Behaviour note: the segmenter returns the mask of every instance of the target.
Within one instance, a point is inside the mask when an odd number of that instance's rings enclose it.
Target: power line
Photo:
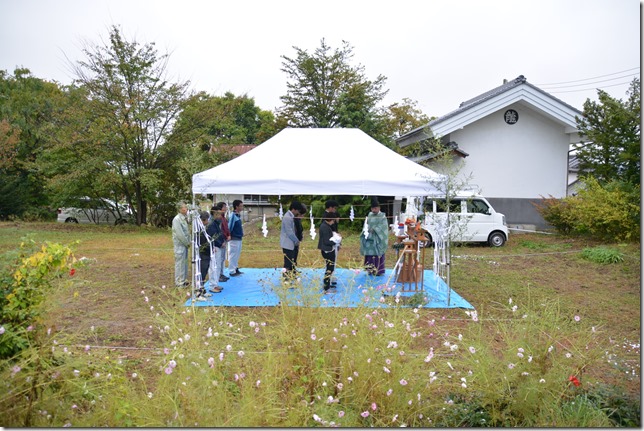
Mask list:
[[[558,91],[549,91],[547,92],[555,94],[562,93],[579,92],[583,91],[598,90],[605,88],[623,85],[630,84],[630,81],[624,81],[626,82],[609,85],[605,85],[600,87],[591,87],[583,89],[572,90]]]
[[[536,84],[534,85],[541,86],[546,86],[563,84],[574,83],[596,79],[619,74],[626,72],[628,72],[639,69],[641,68],[639,67],[629,69],[625,70],[604,75],[602,75],[594,77],[581,79],[577,80],[561,82],[550,83]]]
[[[640,75],[637,73],[632,73],[626,75],[607,79],[584,83],[578,84],[559,86],[555,86],[551,87],[547,86],[543,86],[541,87],[546,87],[546,89],[567,88],[583,86],[604,82],[614,81],[614,80],[626,78],[631,76],[635,76]]]

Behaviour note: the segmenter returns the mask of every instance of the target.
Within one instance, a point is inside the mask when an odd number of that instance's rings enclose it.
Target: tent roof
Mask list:
[[[402,156],[375,140],[359,129],[335,128],[287,128],[250,151],[226,163],[193,175],[193,194],[250,194],[273,195],[338,195],[423,196],[437,194],[437,189],[433,186],[442,176]]]

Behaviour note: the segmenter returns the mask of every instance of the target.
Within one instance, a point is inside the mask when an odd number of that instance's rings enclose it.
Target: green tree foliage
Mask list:
[[[62,99],[62,93],[57,84],[33,77],[28,69],[15,69],[13,76],[4,71],[0,71],[0,219],[11,217],[30,217],[45,216],[48,212],[54,214],[48,208],[48,198],[44,188],[45,181],[36,162],[37,158],[51,138],[46,130]]]
[[[402,102],[389,105],[386,109],[387,133],[393,140],[415,129],[423,126],[429,123],[430,118],[419,109],[417,102],[408,98],[403,98]]]
[[[613,180],[624,181],[635,185],[640,183],[641,156],[640,139],[641,106],[640,97],[640,81],[637,77],[632,82],[627,94],[629,98],[624,102],[620,99],[615,99],[602,90],[598,90],[598,103],[588,100],[584,103],[583,118],[577,118],[577,124],[584,141],[578,148],[577,155],[580,162],[580,169],[593,176],[603,183]]]
[[[199,172],[230,160],[239,154],[239,145],[255,145],[263,142],[278,132],[274,116],[271,111],[264,111],[255,105],[254,99],[247,96],[236,96],[228,91],[223,97],[211,96],[204,92],[200,92],[187,99],[168,140],[171,148],[182,148],[182,155],[173,166],[164,172],[168,182],[173,188],[170,194],[185,200],[191,199],[192,174]],[[174,205],[167,205],[163,212],[165,220],[170,219],[177,213]],[[160,220],[154,220],[155,224],[165,224]]]
[[[87,175],[96,187],[126,200],[135,211],[137,225],[148,221],[148,208],[159,203],[160,197],[167,194],[163,189],[169,185],[163,182],[164,171],[170,168],[182,153],[180,148],[165,145],[186,99],[188,83],[172,83],[167,80],[166,69],[168,55],[159,55],[153,43],[143,45],[125,40],[118,27],[113,26],[109,34],[109,42],[103,45],[87,46],[83,49],[86,59],[74,65],[79,91],[86,92],[86,101],[77,100],[76,108],[64,113],[60,120],[61,124],[69,126],[60,131],[58,147],[51,149],[56,154],[48,159],[61,161],[65,155],[73,156],[67,165],[51,166],[52,182],[62,189],[71,184],[69,170],[74,169],[81,175]],[[181,141],[175,136],[174,142]]]
[[[233,157],[234,147],[238,145],[255,145],[263,142],[274,135],[277,131],[275,119],[271,111],[263,111],[255,105],[254,99],[247,96],[236,96],[228,91],[223,97],[217,97],[201,92],[192,97],[187,101],[175,127],[175,131],[184,139],[191,141],[205,152],[218,153],[220,161],[226,161]]]
[[[353,48],[344,40],[341,48],[332,49],[322,38],[320,46],[311,54],[301,48],[295,47],[296,57],[283,56],[282,69],[287,75],[287,93],[280,98],[283,105],[278,111],[279,120],[289,127],[320,128],[345,127],[359,128],[378,140],[387,134],[382,109],[377,106],[389,91],[383,89],[386,78],[380,74],[375,80],[369,80],[365,75],[364,65],[351,65],[353,57]]]
[[[569,234],[588,235],[592,237],[607,241],[638,240],[640,236],[640,186],[613,180],[603,185],[591,175],[583,179],[584,185],[578,195],[559,199],[549,198],[536,205],[538,210],[545,220],[562,233]]]

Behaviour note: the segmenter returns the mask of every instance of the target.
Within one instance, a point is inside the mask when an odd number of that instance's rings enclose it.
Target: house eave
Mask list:
[[[528,83],[522,76],[514,80],[468,101],[462,103],[458,109],[430,122],[426,125],[411,131],[395,140],[401,148],[430,137],[443,137],[472,123],[516,103],[521,103],[562,125],[564,132],[571,135],[571,141],[577,132],[576,117],[582,117],[582,112]]]

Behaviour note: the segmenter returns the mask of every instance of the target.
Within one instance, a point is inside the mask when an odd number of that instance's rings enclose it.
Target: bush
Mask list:
[[[608,418],[614,426],[623,427],[635,427],[639,428],[641,425],[641,409],[639,397],[629,396],[624,390],[614,386],[599,383],[589,390],[587,395],[588,399],[592,401],[600,408],[605,411]]]
[[[607,247],[595,247],[593,248],[585,248],[582,252],[582,257],[593,262],[601,264],[605,264],[618,263],[623,261],[623,254],[619,251],[615,249]]]
[[[570,198],[558,199],[550,195],[548,199],[543,197],[541,203],[533,203],[533,204],[544,219],[547,222],[559,232],[565,235],[571,233],[576,223],[576,221],[570,209]]]
[[[614,181],[603,186],[595,179],[587,176],[584,180],[585,187],[575,196],[558,199],[552,197],[544,198],[541,203],[535,205],[542,217],[559,232],[563,234],[571,234],[588,235],[597,239],[614,241],[633,240],[638,240],[640,236],[640,186],[634,186]]]
[[[76,261],[69,247],[47,242],[39,247],[33,240],[24,239],[18,251],[11,252],[2,256],[3,268],[0,272],[1,293],[0,300],[0,317],[2,337],[0,337],[0,359],[9,358],[29,346],[36,333],[35,329],[40,322],[41,307],[51,287],[52,280],[61,274],[70,271],[73,276],[72,264]]]

